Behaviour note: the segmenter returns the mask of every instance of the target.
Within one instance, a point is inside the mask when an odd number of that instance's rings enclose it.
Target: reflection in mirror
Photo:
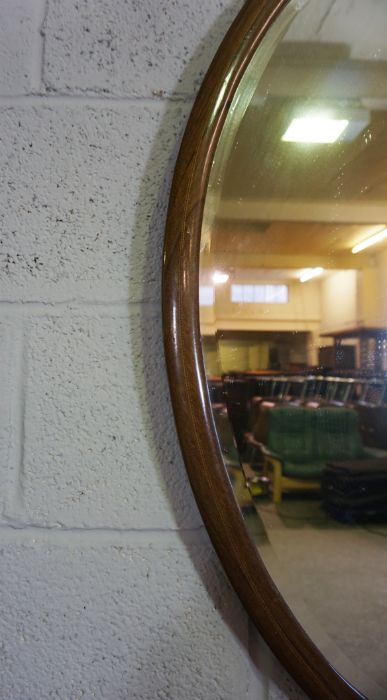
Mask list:
[[[238,503],[271,576],[311,638],[344,677],[372,700],[387,697],[387,635],[385,627],[387,608],[387,84],[387,2],[379,0],[311,0],[290,2],[269,31],[239,85],[218,144],[207,192],[202,229],[200,267],[200,316],[202,343],[214,418],[226,466]]]

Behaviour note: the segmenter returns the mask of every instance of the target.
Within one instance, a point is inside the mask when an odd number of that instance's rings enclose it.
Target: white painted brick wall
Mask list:
[[[193,3],[188,0],[141,0],[141,2],[121,0],[109,3],[105,0],[50,0],[44,23],[46,42],[43,84],[46,90],[51,92],[146,96],[164,94],[192,95],[198,88],[216,49],[237,11],[242,5],[241,0],[207,0]]]
[[[15,447],[20,441],[20,435],[15,433],[18,420],[18,413],[20,398],[15,390],[20,366],[19,358],[15,348],[20,345],[20,335],[17,328],[10,320],[6,321],[2,320],[0,324],[0,349],[1,353],[0,372],[0,481],[0,523],[4,521],[6,505],[6,496],[9,491],[12,477],[18,471],[20,459]],[[16,457],[16,462],[12,460]]]
[[[42,20],[44,4],[42,0],[1,0],[0,5],[1,18],[0,27],[0,95],[22,95],[30,93],[36,88],[36,75],[41,72],[41,43],[37,34],[39,22]]]
[[[1,549],[2,642],[0,646],[0,677],[1,697],[15,700],[57,698],[103,698],[115,700],[147,700],[188,697],[197,700],[233,700],[244,695],[240,692],[247,674],[247,659],[243,650],[247,640],[245,622],[241,609],[208,545],[191,543],[189,554],[177,535],[153,535],[153,540],[124,534],[88,536],[65,536],[35,537],[28,534],[4,543]],[[203,594],[203,583],[208,580],[215,601]]]
[[[197,527],[201,521],[188,491],[187,480],[181,462],[175,431],[171,430],[172,418],[169,402],[165,400],[168,390],[160,344],[161,326],[159,310],[152,307],[134,310],[128,315],[127,304],[120,309],[115,306],[102,309],[75,310],[70,314],[37,316],[30,320],[26,328],[27,363],[26,374],[26,413],[39,419],[26,423],[25,434],[23,486],[27,521],[39,525],[73,527],[108,527],[142,529],[160,529],[182,527]],[[173,509],[168,499],[169,494],[173,502]]]
[[[170,406],[163,357],[160,302],[161,258],[167,195],[180,136],[200,81],[221,38],[242,0],[201,0],[196,3],[179,0],[0,0],[0,356],[0,608],[0,696],[6,700],[103,700],[260,700],[304,697],[253,631],[224,575],[201,524],[182,463]]]
[[[168,166],[190,105],[169,105],[161,100],[110,104],[108,99],[95,105],[63,100],[50,106],[42,99],[32,99],[30,104],[0,106],[0,155],[2,166],[0,174],[2,243],[1,258],[3,263],[2,296],[11,300],[65,301],[79,299],[91,301],[150,300],[160,299],[160,262],[167,186],[170,170]]]

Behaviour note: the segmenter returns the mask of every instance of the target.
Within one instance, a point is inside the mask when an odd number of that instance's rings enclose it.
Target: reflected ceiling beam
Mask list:
[[[297,331],[304,332],[313,332],[318,334],[320,329],[320,320],[306,320],[289,319],[284,321],[280,321],[273,319],[231,319],[223,318],[212,324],[201,323],[201,335],[214,335],[219,331],[256,331],[272,333],[279,332],[293,332]]]
[[[333,256],[309,255],[292,255],[242,254],[217,252],[214,256],[207,256],[204,253],[201,257],[201,264],[202,272],[208,269],[212,271],[215,257],[217,267],[232,269],[269,269],[273,270],[286,269],[301,269],[313,267],[322,267],[327,270],[342,269],[362,269],[373,265],[373,259],[362,255],[362,259],[355,255],[343,253]]]
[[[320,99],[364,99],[368,98],[386,101],[385,80],[387,69],[387,61],[340,60],[336,58],[320,57],[313,59],[298,58],[289,53],[286,63],[281,56],[272,60],[263,76],[256,93],[256,97],[264,97],[269,93],[271,98],[275,97],[286,98],[294,98],[315,96]]]
[[[387,201],[362,202],[356,201],[339,202],[330,200],[304,201],[273,200],[227,200],[222,202],[219,209],[218,220],[246,222],[264,221],[334,223],[373,224],[387,224]]]

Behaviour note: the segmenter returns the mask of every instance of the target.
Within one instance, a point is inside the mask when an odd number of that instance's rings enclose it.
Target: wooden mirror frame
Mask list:
[[[290,0],[247,0],[223,41],[207,73],[194,105],[181,146],[174,175],[168,211],[164,255],[163,290],[164,339],[170,388],[177,427],[185,463],[198,506],[215,549],[232,584],[253,622],[280,661],[313,700],[354,700],[365,697],[337,672],[309,638],[292,613],[271,578],[245,525],[226,472],[216,433],[207,386],[201,343],[198,294],[199,278],[199,254],[203,212],[210,170],[221,131],[235,92],[249,63],[266,32]]]

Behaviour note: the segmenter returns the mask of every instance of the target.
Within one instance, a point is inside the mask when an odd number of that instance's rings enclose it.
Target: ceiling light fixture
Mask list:
[[[320,275],[324,272],[324,268],[320,267],[315,267],[317,268],[312,268],[306,269],[302,272],[298,280],[302,283],[306,282]]]
[[[383,228],[381,231],[373,235],[356,245],[352,249],[352,253],[354,254],[358,253],[371,246],[375,244],[380,242],[386,238],[387,238],[387,228]]]
[[[284,135],[282,137],[282,141],[289,142],[302,143],[331,144],[337,141],[349,125],[349,119],[336,119],[324,114],[310,114],[303,117],[293,119]]]
[[[225,273],[221,271],[215,271],[212,277],[213,282],[217,285],[226,283],[229,279],[229,274]]]

